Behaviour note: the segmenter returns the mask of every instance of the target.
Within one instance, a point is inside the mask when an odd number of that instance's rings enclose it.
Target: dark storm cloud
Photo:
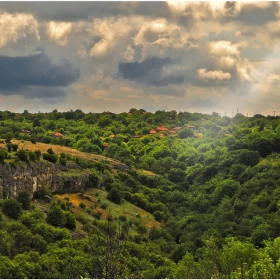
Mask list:
[[[40,20],[66,21],[73,22],[81,20],[90,20],[93,18],[99,18],[111,16],[126,15],[136,14],[140,15],[157,17],[166,16],[169,12],[168,4],[165,2],[126,2],[112,1],[108,2],[98,1],[72,1],[68,2],[58,1],[44,1],[40,2],[36,1],[26,2],[16,2],[0,2],[0,10],[10,13],[31,13],[36,18]]]
[[[0,56],[0,90],[2,94],[7,95],[16,93],[25,96],[43,95],[47,97],[52,97],[57,94],[62,95],[64,91],[58,88],[62,87],[66,87],[79,79],[80,75],[80,70],[76,68],[67,60],[61,60],[58,64],[54,64],[48,56],[42,51],[39,53],[34,55],[14,57],[4,56]],[[51,87],[53,91],[50,91]]]
[[[46,102],[48,102],[47,99],[54,99],[61,98],[65,96],[66,96],[66,92],[62,88],[44,87],[25,87],[20,93],[20,95],[27,99],[40,98],[44,98]],[[3,95],[9,95],[12,93],[4,90]],[[14,92],[14,94],[19,94],[19,92]]]
[[[217,103],[209,99],[203,99],[205,100],[199,99],[194,101],[190,104],[194,107],[197,108],[212,108],[217,107]]]
[[[254,25],[262,25],[267,23],[273,21],[277,20],[277,14],[279,11],[279,6],[277,2],[270,2],[267,7],[262,7],[258,6],[256,3],[248,3],[242,4],[240,11],[236,12],[236,2],[226,2],[224,6],[225,12],[224,16],[222,17],[222,21],[227,21],[236,20],[242,22],[243,24]]]
[[[0,9],[9,13],[25,13],[32,14],[36,18],[40,20],[69,21],[76,21],[86,19],[98,8],[102,11],[102,3],[99,4],[94,2],[52,2],[45,1],[39,2],[35,1],[25,2],[16,2],[4,2],[0,3]],[[113,1],[108,8],[108,10],[115,5]]]
[[[155,86],[157,87],[166,86],[170,84],[179,84],[184,81],[184,77],[182,76],[168,75],[164,77],[162,73],[163,67],[172,64],[172,60],[169,58],[150,57],[143,61],[144,62],[119,63],[118,68],[124,79],[132,80],[133,81],[150,86]]]

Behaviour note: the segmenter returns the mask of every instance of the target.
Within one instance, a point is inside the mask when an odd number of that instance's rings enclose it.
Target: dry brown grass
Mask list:
[[[34,144],[29,141],[17,140],[12,140],[12,143],[18,144],[20,148],[27,149],[31,151],[39,150],[43,153],[46,153],[49,148],[53,148],[51,149],[57,154],[63,153],[68,154],[75,157],[79,157],[87,159],[95,159],[95,158],[99,160],[107,160],[111,163],[116,164],[120,161],[114,160],[114,159],[102,156],[103,155],[85,153],[69,147],[56,145],[37,142]],[[6,145],[1,143],[1,144],[4,148],[5,146]]]
[[[119,161],[111,158],[96,154],[91,154],[79,151],[73,148],[62,146],[56,145],[37,142],[34,144],[29,141],[17,140],[12,140],[11,142],[19,145],[20,150],[21,148],[29,150],[34,152],[36,150],[40,150],[42,154],[43,153],[46,153],[49,148],[53,148],[51,149],[57,154],[63,153],[68,154],[74,157],[78,157],[83,158],[88,160],[92,159],[93,160],[104,160],[109,161],[110,165],[114,165],[120,163]],[[141,170],[141,172],[145,173],[145,174],[153,176],[157,174],[150,171],[145,170]],[[0,147],[6,148],[6,144],[0,143]]]
[[[92,213],[100,212],[102,214],[101,219],[106,219],[109,215],[113,215],[114,217],[118,217],[121,215],[125,216],[130,220],[136,219],[138,213],[139,214],[146,227],[150,228],[154,227],[159,228],[161,224],[154,219],[153,215],[136,206],[131,204],[132,203],[125,202],[121,205],[117,205],[113,203],[106,199],[107,192],[102,190],[96,189],[89,189],[84,193],[84,197],[81,197],[80,194],[56,194],[55,197],[66,202],[65,197],[68,197],[73,206],[72,206],[71,210],[75,213],[76,216],[83,214],[81,213],[86,213],[87,209],[92,209]],[[79,206],[82,201],[86,206],[84,210]],[[108,204],[106,209],[100,208],[103,203]],[[86,196],[90,197],[90,201],[86,199]],[[98,196],[95,195],[98,194]]]

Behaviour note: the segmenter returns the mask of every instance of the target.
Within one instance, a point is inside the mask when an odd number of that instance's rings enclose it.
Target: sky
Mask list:
[[[53,110],[64,111],[80,109],[85,112],[97,112],[110,111],[115,113],[128,112],[130,108],[144,109],[150,112],[159,110],[183,112],[196,112],[210,114],[214,112],[231,117],[238,112],[250,117],[256,114],[269,115],[280,115],[280,2],[152,2],[148,1],[132,2],[108,2],[104,1],[96,2],[6,2],[0,1],[0,109],[15,112],[48,112]]]

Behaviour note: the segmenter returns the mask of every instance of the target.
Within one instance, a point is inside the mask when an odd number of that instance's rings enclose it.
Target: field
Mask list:
[[[134,205],[130,203],[125,201],[119,205],[112,202],[106,199],[107,192],[103,190],[97,189],[88,189],[84,193],[66,194],[56,194],[55,197],[60,200],[64,200],[66,202],[71,206],[71,210],[75,213],[76,216],[84,215],[87,219],[91,220],[95,220],[93,214],[98,212],[101,213],[100,219],[106,219],[110,215],[115,219],[122,215],[122,216],[126,216],[127,220],[135,220],[140,218],[144,225],[149,228],[153,227],[160,227],[160,223],[154,220],[153,215]],[[81,207],[81,203],[85,206]]]
[[[15,144],[18,144],[20,150],[21,149],[26,149],[31,151],[40,150],[42,154],[43,153],[46,153],[49,148],[50,148],[57,154],[63,153],[68,154],[74,157],[78,157],[83,158],[89,160],[98,161],[103,160],[108,162],[111,166],[115,165],[120,164],[120,161],[111,158],[96,154],[85,153],[69,147],[36,142],[36,144],[31,143],[30,141],[18,140],[12,140],[11,142]],[[148,175],[154,175],[156,174],[152,172],[147,170],[137,170],[144,173]],[[0,144],[0,148],[5,148],[7,144],[1,143]]]

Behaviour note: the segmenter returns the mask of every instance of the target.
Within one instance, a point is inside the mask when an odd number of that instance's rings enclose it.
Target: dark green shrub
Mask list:
[[[79,205],[79,207],[80,207],[84,209],[86,208],[86,207],[85,203],[81,202]]]
[[[69,230],[73,230],[76,229],[76,220],[75,215],[68,211],[67,211],[64,213],[66,217],[66,220],[65,227],[69,229]]]
[[[50,162],[55,163],[57,162],[58,158],[56,154],[44,153],[43,155],[43,159],[44,159]]]
[[[34,152],[36,156],[36,159],[39,160],[41,156],[41,151],[39,150],[35,150]]]
[[[48,187],[48,186],[44,184],[39,187],[38,188],[34,193],[33,197],[35,198],[33,199],[43,199],[46,195],[51,197],[52,195],[51,191]]]
[[[58,205],[54,205],[50,211],[48,212],[46,222],[56,227],[64,227],[67,221],[67,218],[63,211]]]
[[[94,217],[99,220],[100,220],[100,219],[102,215],[103,214],[99,211],[98,211],[96,212],[95,212],[92,214],[93,216]]]
[[[16,198],[19,203],[21,203],[22,208],[25,210],[29,210],[31,205],[30,200],[30,192],[26,190],[22,190],[24,191],[19,192],[18,197]]]
[[[5,215],[10,217],[14,219],[18,219],[21,214],[22,210],[21,204],[15,199],[7,199],[9,200],[4,200],[3,206],[2,207],[2,211]]]
[[[107,199],[115,203],[116,204],[121,204],[121,200],[122,198],[121,194],[119,190],[115,188],[112,188],[107,195]]]
[[[105,210],[106,209],[108,205],[105,203],[103,203],[103,205],[102,203],[100,207]]]

